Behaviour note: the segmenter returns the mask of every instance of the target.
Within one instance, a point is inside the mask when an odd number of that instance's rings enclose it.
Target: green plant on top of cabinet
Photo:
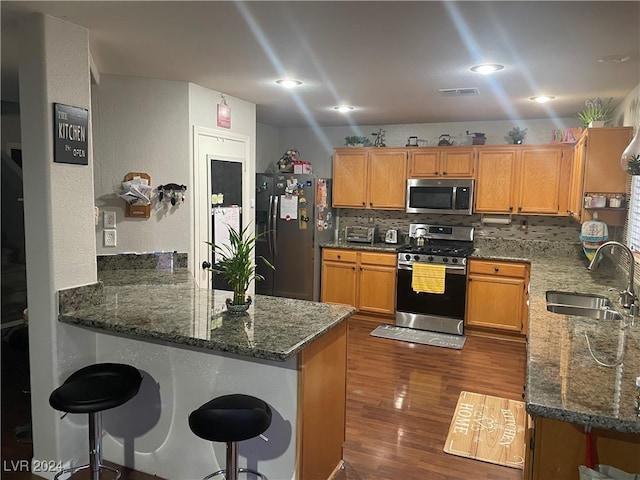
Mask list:
[[[409,162],[409,178],[426,178],[439,177],[462,178],[472,178],[474,174],[475,149],[467,147],[425,147],[411,150]]]
[[[405,210],[407,166],[407,151],[403,149],[371,148],[340,148],[334,150],[332,205],[338,208],[350,208],[396,210]]]

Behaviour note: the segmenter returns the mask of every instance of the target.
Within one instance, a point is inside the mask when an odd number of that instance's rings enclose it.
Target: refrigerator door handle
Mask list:
[[[269,203],[267,219],[267,230],[266,232],[268,248],[270,256],[273,256],[272,228],[274,195],[269,195]]]
[[[274,198],[272,213],[272,240],[273,254],[274,258],[278,254],[277,249],[277,220],[279,200],[279,196],[275,194]]]

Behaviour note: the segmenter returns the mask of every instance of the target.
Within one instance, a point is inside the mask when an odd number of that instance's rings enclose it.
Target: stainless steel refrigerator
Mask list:
[[[275,270],[266,267],[260,259],[256,258],[257,272],[266,278],[255,283],[256,293],[265,295],[318,301],[320,297],[320,282],[321,260],[320,244],[334,239],[335,219],[331,206],[331,180],[319,178],[309,175],[287,174],[256,174],[256,231],[259,236],[256,242],[256,257],[262,256],[275,266]]]

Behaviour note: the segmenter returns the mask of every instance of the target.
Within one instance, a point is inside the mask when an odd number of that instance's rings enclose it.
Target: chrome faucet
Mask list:
[[[634,266],[635,262],[633,254],[629,247],[622,243],[615,241],[608,241],[599,246],[587,269],[592,270],[594,266],[599,260],[599,254],[602,249],[609,246],[614,247],[619,245],[629,258],[628,284],[626,290],[620,291],[620,302],[622,306],[627,309],[631,309],[634,316],[637,312],[638,307],[635,303],[636,299],[634,288]]]

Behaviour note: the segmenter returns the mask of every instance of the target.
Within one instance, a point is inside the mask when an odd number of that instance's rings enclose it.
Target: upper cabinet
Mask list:
[[[633,127],[603,127],[586,129],[583,133],[576,144],[574,155],[573,171],[570,188],[569,213],[579,221],[583,221],[592,219],[593,211],[583,208],[584,197],[586,193],[598,193],[609,194],[626,192],[628,176],[620,166],[620,158],[624,150],[631,140],[633,133]],[[610,225],[623,225],[625,217],[625,208],[617,210],[609,210],[605,209],[599,212],[599,219],[606,221]]]
[[[564,145],[552,145],[548,146],[528,146],[488,147],[478,150],[478,155],[474,211],[480,213],[500,213],[558,215],[567,215],[569,193],[566,187],[569,183],[572,158],[571,147]]]
[[[461,178],[472,178],[474,174],[475,149],[467,147],[427,147],[410,150],[409,165],[409,178],[429,178],[438,177]]]
[[[361,208],[370,209],[405,210],[407,167],[407,149],[349,148],[341,148],[334,151],[333,166],[333,182],[332,203],[334,207],[343,208]]]

